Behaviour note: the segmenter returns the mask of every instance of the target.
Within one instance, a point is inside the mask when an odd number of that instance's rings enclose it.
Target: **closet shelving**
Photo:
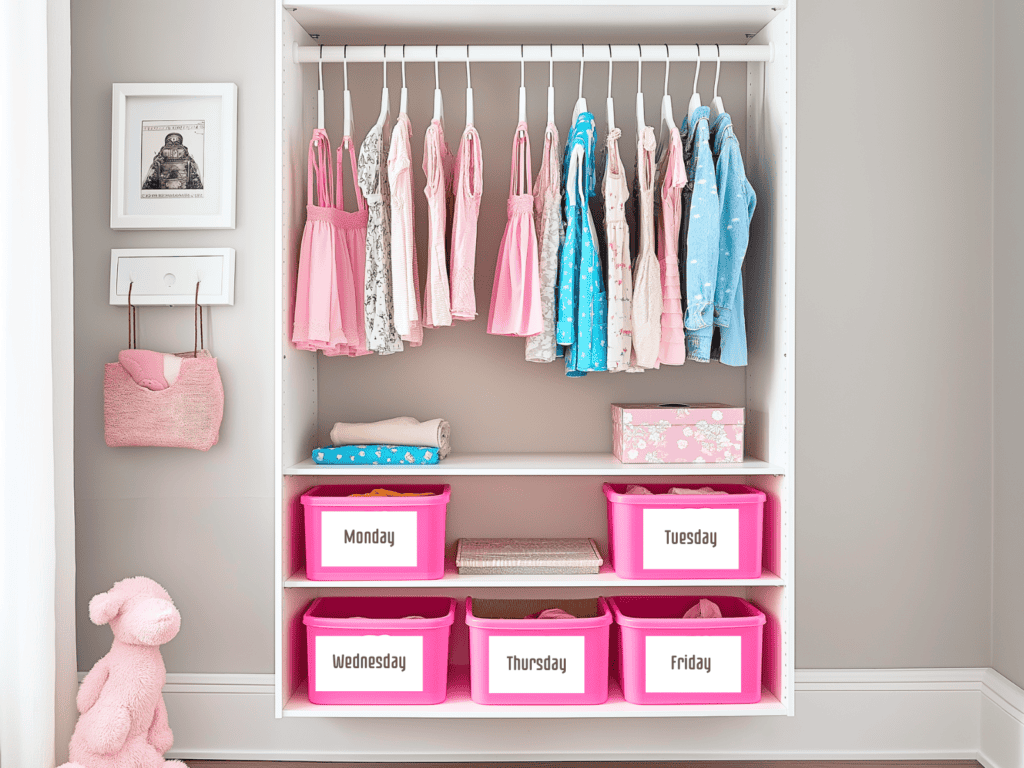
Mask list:
[[[517,719],[793,715],[794,283],[794,45],[796,1],[660,0],[631,4],[602,0],[524,0],[515,4],[467,0],[414,5],[396,0],[369,3],[305,0],[278,8],[278,232],[276,452],[276,715],[282,717]],[[307,46],[387,46],[392,96],[396,105],[401,45],[548,45],[586,44],[587,90],[602,136],[608,44],[614,46],[617,111],[623,132],[624,164],[632,171],[630,149],[636,64],[626,51],[642,43],[648,122],[656,127],[665,47],[700,44],[704,104],[709,102],[715,66],[715,44],[771,46],[770,60],[723,66],[722,86],[744,148],[747,173],[759,198],[744,272],[750,364],[744,369],[692,364],[642,374],[593,374],[581,380],[565,380],[559,363],[542,366],[522,362],[522,342],[483,334],[497,240],[504,223],[509,141],[515,124],[515,97],[519,66],[472,64],[477,120],[485,150],[485,183],[477,266],[477,301],[483,317],[455,328],[427,331],[423,347],[386,358],[329,359],[296,350],[289,343],[298,247],[305,215],[306,148],[316,117],[316,65],[297,63],[297,50]],[[761,703],[737,706],[637,706],[625,702],[613,673],[608,703],[592,707],[482,706],[469,700],[467,631],[461,610],[452,629],[448,700],[439,706],[313,706],[306,697],[304,609],[315,596],[398,593],[496,597],[570,597],[646,593],[728,594],[747,598],[767,612]],[[453,488],[447,527],[449,545],[463,536],[593,536],[607,556],[602,478],[641,482],[741,482],[767,491],[764,571],[758,580],[626,580],[605,566],[599,574],[555,576],[460,576],[449,559],[444,578],[435,581],[315,582],[305,578],[301,493],[323,483],[415,482],[426,475]],[[681,399],[741,403],[747,408],[746,459],[733,465],[624,465],[611,456],[610,402],[677,401]],[[455,453],[439,465],[401,468],[317,466],[309,458],[335,419],[370,420],[407,413],[421,418],[446,417],[452,424]],[[380,97],[381,65],[350,64],[358,143],[375,116]],[[408,65],[415,165],[430,109],[433,66]],[[448,142],[454,146],[461,131],[465,63],[450,55],[440,69],[448,113]],[[542,136],[548,65],[528,64],[531,127],[536,165]],[[562,55],[555,63],[562,140],[576,94],[578,60]],[[329,135],[337,147],[341,118],[331,113],[332,93],[339,99],[340,64],[324,65]],[[694,64],[672,64],[672,90],[678,119],[690,95]],[[474,426],[493,418],[494,430]],[[423,385],[409,395],[408,381]],[[521,410],[541,402],[538,413]],[[417,198],[418,218],[426,206]]]

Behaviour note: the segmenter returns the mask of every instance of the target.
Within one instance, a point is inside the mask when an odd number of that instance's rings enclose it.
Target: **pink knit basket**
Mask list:
[[[154,391],[137,384],[120,363],[110,363],[105,365],[104,396],[105,437],[107,445],[114,447],[144,446],[189,448],[206,451],[217,443],[223,414],[224,393],[216,359],[205,350],[200,350],[197,357],[183,357],[178,380],[164,390]]]

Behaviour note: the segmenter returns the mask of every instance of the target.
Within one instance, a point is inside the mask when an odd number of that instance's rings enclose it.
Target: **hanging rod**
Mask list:
[[[645,63],[693,61],[714,62],[719,58],[725,62],[774,62],[774,46],[770,43],[765,45],[669,45],[667,57],[665,44],[619,44],[553,45],[510,45],[469,45],[459,45],[415,45],[387,44],[386,49],[386,61],[399,63],[403,58],[408,63],[456,62],[491,62],[518,63],[522,60],[529,62],[608,62],[611,47],[611,59],[616,62],[634,62],[642,59]],[[346,60],[351,63],[379,63],[385,60],[385,46],[332,46],[326,45],[300,46],[296,43],[292,49],[295,63],[314,63],[318,62],[339,63]]]

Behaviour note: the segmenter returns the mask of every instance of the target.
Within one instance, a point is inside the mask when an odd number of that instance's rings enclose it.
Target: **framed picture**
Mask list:
[[[233,83],[114,83],[112,106],[111,229],[234,229],[235,221],[237,88]]]

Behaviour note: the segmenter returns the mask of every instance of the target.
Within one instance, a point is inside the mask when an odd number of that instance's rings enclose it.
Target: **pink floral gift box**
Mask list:
[[[744,455],[744,408],[715,403],[705,404],[666,403],[662,404],[612,404],[613,434],[613,454],[622,463],[703,463],[742,462]]]

